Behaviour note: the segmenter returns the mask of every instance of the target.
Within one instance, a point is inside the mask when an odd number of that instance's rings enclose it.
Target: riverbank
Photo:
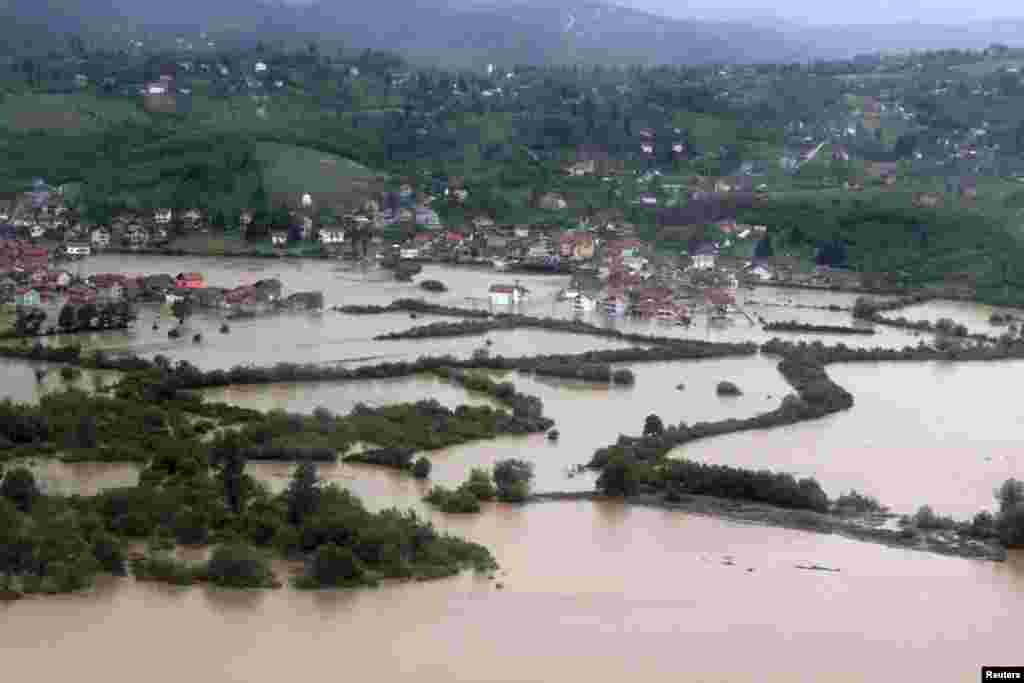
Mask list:
[[[824,325],[808,324],[793,320],[789,321],[770,322],[763,325],[763,330],[768,331],[817,333],[836,334],[861,335],[875,335],[875,330],[870,328],[846,326]]]
[[[922,530],[908,527],[901,532],[881,526],[896,515],[870,515],[842,516],[805,510],[795,510],[759,503],[732,500],[713,496],[684,494],[680,500],[670,501],[662,494],[641,494],[620,499],[597,492],[547,492],[532,495],[526,500],[527,504],[564,501],[621,501],[625,504],[721,518],[733,521],[827,534],[836,534],[866,542],[957,557],[1001,562],[1006,560],[1007,551],[996,543],[962,538],[951,532]]]

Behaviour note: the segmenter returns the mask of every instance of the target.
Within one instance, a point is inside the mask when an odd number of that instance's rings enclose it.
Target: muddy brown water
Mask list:
[[[301,669],[381,681],[556,681],[560,680],[753,681],[978,680],[981,665],[1020,663],[1015,617],[1024,607],[1024,557],[1014,553],[1005,564],[930,555],[827,536],[611,503],[561,502],[518,507],[490,503],[479,516],[443,515],[420,502],[429,484],[380,468],[339,464],[320,468],[323,478],[354,490],[371,509],[414,508],[437,526],[490,546],[502,567],[494,581],[470,574],[434,582],[349,591],[225,591],[199,587],[183,589],[110,579],[85,594],[28,599],[0,607],[0,646],[5,674],[27,680],[85,679],[175,681],[281,681]],[[679,450],[694,459],[817,475],[832,493],[854,486],[903,511],[928,501],[942,514],[968,514],[991,505],[991,488],[1017,468],[1013,443],[1018,421],[1011,394],[1024,363],[992,364],[875,364],[830,366],[829,373],[857,396],[855,409],[817,422],[699,442]],[[464,445],[432,453],[435,483],[457,484],[472,467],[515,456],[535,462],[537,490],[590,490],[593,476],[567,477],[566,470],[623,433],[636,434],[651,411],[671,422],[743,417],[774,407],[788,389],[771,359],[755,358],[636,365],[633,389],[508,374],[519,390],[540,396],[562,435],[556,444],[539,435]],[[91,335],[88,343],[187,358],[205,367],[288,361],[342,361],[365,357],[414,357],[422,353],[471,352],[482,339],[373,343],[372,335],[420,323],[402,315],[359,317],[327,314],[238,322],[230,335],[218,338],[216,317],[194,319],[209,341],[167,343],[165,329]],[[201,269],[213,284],[230,286],[261,277],[281,277],[288,291],[323,288],[329,303],[384,303],[410,294],[460,306],[466,296],[483,297],[491,282],[514,279],[494,273],[426,267],[422,276],[443,279],[453,291],[436,297],[402,283],[355,283],[333,263],[100,257],[82,262],[87,271],[170,272]],[[358,401],[376,404],[433,397],[448,405],[489,400],[428,377],[369,382],[222,388],[208,395],[239,405],[310,412],[320,405],[345,413]],[[32,466],[51,491],[89,493],[138,480],[131,465],[37,463]],[[507,355],[606,348],[605,341],[524,329],[490,336]],[[525,308],[536,315],[568,315],[566,305],[553,301],[565,278],[519,278],[538,294]],[[630,328],[724,340],[760,339],[745,323],[683,330],[645,323]],[[750,295],[761,301],[852,304],[852,296],[760,288]],[[39,392],[28,364],[6,363],[3,394],[29,401]],[[849,325],[849,314],[762,306],[766,318]],[[249,471],[278,491],[286,485],[292,464],[251,464]],[[720,399],[712,390],[719,379],[733,379],[745,392],[738,398]],[[911,336],[896,330],[884,344],[915,343]],[[840,572],[801,571],[796,564],[820,564]],[[835,342],[834,336],[792,335]]]
[[[350,591],[225,591],[200,587],[184,589],[110,579],[90,593],[24,600],[0,608],[0,636],[7,675],[26,680],[98,679],[121,682],[145,678],[159,683],[185,680],[271,682],[294,676],[297,665],[377,681],[468,681],[505,682],[577,680],[618,681],[630,676],[656,681],[823,681],[908,680],[977,681],[982,664],[1017,661],[1016,615],[1024,608],[1024,561],[1016,556],[1004,564],[974,562],[870,545],[837,538],[609,504],[561,503],[515,508],[495,505],[480,515],[446,520],[444,527],[491,545],[502,565],[495,582],[471,574],[435,582]],[[818,563],[840,572],[803,571],[794,565]],[[116,664],[101,654],[117,648]]]

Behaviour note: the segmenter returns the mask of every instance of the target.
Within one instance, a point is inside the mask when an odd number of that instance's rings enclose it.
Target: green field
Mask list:
[[[148,115],[138,107],[134,101],[122,98],[114,99],[101,98],[85,93],[62,95],[34,93],[7,95],[0,103],[0,128],[21,132],[38,131],[58,132],[68,134],[79,134],[96,133],[128,122],[145,123],[149,121]]]
[[[314,196],[344,193],[355,184],[374,178],[376,174],[370,169],[345,158],[308,148],[274,143],[256,143],[253,150],[255,157],[265,164],[264,180],[269,191],[274,194],[294,195],[298,197],[305,192]]]

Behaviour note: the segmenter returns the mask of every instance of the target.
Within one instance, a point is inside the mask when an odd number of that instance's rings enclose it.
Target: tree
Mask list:
[[[60,311],[58,321],[58,327],[63,331],[73,331],[76,325],[76,312],[74,307],[70,305],[64,305]]]
[[[311,461],[307,460],[299,464],[286,492],[286,498],[288,506],[288,523],[299,526],[318,509],[321,492],[320,482],[315,465]]]
[[[184,325],[186,319],[192,315],[192,305],[190,300],[186,299],[181,299],[176,301],[172,305],[172,313],[178,320],[180,325]]]
[[[31,471],[24,467],[18,467],[7,473],[0,485],[0,496],[10,501],[22,512],[30,512],[34,504],[41,494],[34,476]]]
[[[432,467],[431,461],[427,458],[421,456],[414,464],[412,473],[415,478],[420,479],[425,479],[429,478]]]
[[[531,462],[515,459],[505,459],[497,462],[494,467],[493,476],[497,489],[497,494],[499,499],[506,502],[523,502],[528,497],[530,489],[530,483],[533,477],[533,466]]]
[[[1001,512],[998,521],[998,531],[1000,540],[1006,547],[1017,547],[1024,546],[1024,504],[1019,503]]]
[[[661,436],[664,432],[664,426],[660,417],[655,414],[651,414],[646,417],[643,432],[643,436]]]
[[[247,459],[245,455],[242,439],[237,433],[229,433],[216,443],[211,453],[211,462],[216,466],[220,467],[224,490],[226,504],[236,515],[241,514],[245,508],[247,489],[244,475]]]
[[[365,577],[365,570],[362,564],[350,548],[339,546],[333,543],[329,543],[318,548],[313,558],[310,569],[310,577],[316,585],[325,586],[341,586],[359,582]]]
[[[245,544],[237,542],[219,546],[214,552],[207,566],[207,578],[216,585],[239,588],[272,586],[276,584],[272,570],[264,557]]]
[[[495,487],[491,480],[490,474],[485,470],[481,468],[473,468],[470,472],[469,478],[463,485],[478,501],[490,501],[494,499],[496,495]]]
[[[639,464],[623,455],[618,455],[610,459],[603,469],[596,483],[597,489],[606,495],[625,497],[635,495],[639,490],[641,479],[639,475]]]
[[[1006,513],[1024,502],[1024,482],[1011,477],[1003,483],[1000,488],[996,490],[995,496],[1000,505],[1000,514]]]
[[[95,448],[98,444],[98,428],[96,418],[90,414],[84,414],[79,420],[75,432],[75,443],[78,448]]]
[[[95,304],[87,303],[78,308],[76,314],[79,329],[90,329],[94,326],[94,322],[98,317],[98,309]]]

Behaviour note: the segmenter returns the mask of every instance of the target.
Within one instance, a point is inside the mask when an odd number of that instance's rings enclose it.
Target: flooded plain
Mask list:
[[[114,681],[135,680],[141,671],[155,683],[189,680],[270,683],[292,676],[299,663],[368,680],[520,682],[571,680],[616,681],[631,676],[653,681],[793,682],[889,680],[977,681],[982,663],[1013,662],[1020,655],[1015,616],[1024,608],[1024,557],[1001,564],[975,562],[865,544],[838,538],[610,504],[558,503],[516,508],[496,506],[480,515],[444,520],[443,527],[490,545],[502,566],[493,582],[471,574],[441,581],[349,591],[228,591],[205,588],[180,589],[112,579],[90,593],[24,600],[0,608],[5,672],[24,679],[101,678]],[[840,572],[805,571],[794,565],[817,562]],[[116,667],[98,654],[117,649]],[[170,647],[181,656],[162,666]]]
[[[440,528],[488,545],[501,566],[495,582],[470,574],[434,582],[340,591],[237,591],[145,585],[129,580],[105,580],[91,592],[0,604],[0,640],[5,672],[28,681],[77,677],[164,681],[281,681],[299,666],[372,680],[525,682],[562,680],[751,681],[977,680],[982,664],[1012,663],[1020,656],[1015,617],[1024,607],[1024,557],[1012,552],[1006,564],[963,560],[809,533],[611,503],[557,502],[519,507],[487,503],[481,515],[443,515],[420,502],[430,484],[384,468],[339,464],[320,467],[321,476],[360,495],[369,509],[413,508]],[[675,452],[694,460],[815,475],[831,496],[855,487],[906,513],[924,503],[961,518],[992,506],[992,488],[1022,470],[1014,445],[1021,421],[1010,393],[1024,375],[1024,362],[987,363],[892,363],[832,365],[829,375],[856,396],[854,409],[814,422],[699,441]],[[632,365],[636,386],[621,387],[508,373],[495,375],[542,399],[562,438],[506,437],[431,452],[433,483],[458,485],[472,469],[512,456],[535,463],[535,491],[592,490],[594,476],[567,474],[621,434],[637,435],[650,412],[672,424],[745,417],[772,409],[790,391],[771,358],[752,357]],[[166,339],[167,317],[152,331],[156,309],[144,313],[135,330],[74,337],[90,345],[187,360],[205,368],[284,361],[358,364],[449,353],[467,356],[491,339],[491,353],[521,355],[617,348],[619,342],[536,330],[515,330],[468,338],[383,342],[373,336],[435,320],[430,316],[297,315],[237,321],[229,335],[218,335],[220,317],[197,315],[188,324],[204,334],[202,343]],[[571,318],[571,309],[555,297],[569,279],[427,266],[417,279],[441,279],[451,290],[441,296],[424,293],[413,283],[373,282],[330,262],[97,256],[80,263],[85,272],[203,272],[212,285],[231,286],[278,276],[288,292],[323,289],[328,304],[379,304],[410,296],[452,305],[482,307],[490,283],[520,279],[533,293],[521,312]],[[247,407],[309,413],[320,406],[345,414],[358,402],[376,405],[434,397],[447,406],[491,401],[429,375],[393,380],[230,387],[207,390],[207,398]],[[752,316],[827,325],[852,325],[851,314],[824,306],[852,307],[855,295],[762,288],[740,294]],[[764,333],[743,319],[719,328],[699,318],[691,329],[628,321],[611,323],[628,330],[724,341],[763,341],[773,336],[872,346],[917,344],[914,335],[884,327],[871,337]],[[50,492],[88,493],[137,481],[135,466],[36,461],[32,466]],[[3,395],[28,402],[63,385],[55,368],[39,383],[30,364],[5,362]],[[276,491],[286,486],[294,465],[259,462],[247,470]],[[953,315],[941,304],[906,317],[947,317],[987,327],[988,309]],[[744,393],[734,398],[717,397],[714,386],[723,378],[736,382]],[[801,570],[796,564],[821,564],[838,572]],[[117,648],[116,667],[97,655]],[[171,666],[152,666],[178,653]]]

